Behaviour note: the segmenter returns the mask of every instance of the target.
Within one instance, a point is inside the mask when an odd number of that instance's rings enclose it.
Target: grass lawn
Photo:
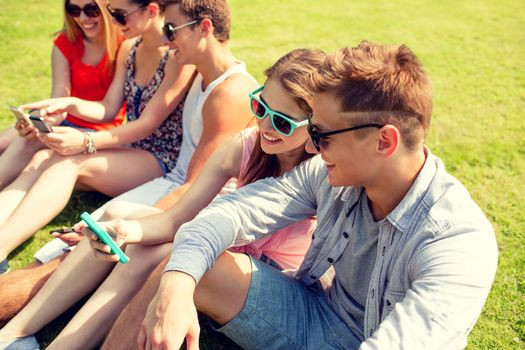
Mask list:
[[[300,47],[318,47],[328,52],[343,46],[353,46],[363,39],[376,42],[409,45],[421,59],[434,84],[434,102],[433,125],[426,144],[442,158],[451,173],[463,182],[495,227],[500,252],[499,267],[495,282],[480,319],[469,337],[468,349],[523,349],[525,345],[525,228],[523,217],[525,206],[520,198],[525,194],[525,124],[522,119],[525,108],[525,74],[521,66],[525,60],[525,2],[505,0],[499,1],[477,0],[427,2],[406,1],[361,1],[336,0],[308,2],[303,0],[263,1],[232,0],[232,46],[236,55],[247,62],[250,71],[262,82],[264,69],[289,50]],[[61,27],[60,1],[44,0],[0,0],[0,100],[6,108],[0,106],[0,127],[10,126],[14,120],[6,104],[16,105],[48,97],[50,93],[50,55],[53,33]],[[47,233],[51,227],[70,224],[86,206],[93,208],[104,199],[94,194],[76,194],[64,212],[28,242],[10,256],[11,265],[17,269],[30,261],[34,251],[49,239]],[[202,347],[216,349],[216,343]]]

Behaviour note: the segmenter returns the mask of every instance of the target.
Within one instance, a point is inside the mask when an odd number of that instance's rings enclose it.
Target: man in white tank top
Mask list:
[[[235,59],[229,47],[230,13],[225,1],[210,1],[208,9],[193,7],[185,1],[167,1],[164,33],[168,40],[171,52],[180,64],[191,64],[196,66],[198,72],[186,98],[183,113],[183,141],[177,163],[174,169],[164,177],[157,178],[123,194],[114,198],[95,211],[92,215],[96,220],[105,220],[118,217],[122,218],[137,215],[146,215],[171,206],[181,197],[195,179],[210,156],[225,140],[248,126],[252,120],[247,94],[258,86],[257,82],[247,71],[244,63]],[[34,266],[26,273],[18,272],[17,279],[24,279],[27,291],[34,289],[39,282],[58,267],[59,263],[46,264],[51,260],[62,254],[67,245],[58,239],[54,239],[34,255],[43,265],[36,268]],[[60,236],[71,244],[80,241],[83,235],[72,232]],[[23,306],[10,305],[15,308]]]

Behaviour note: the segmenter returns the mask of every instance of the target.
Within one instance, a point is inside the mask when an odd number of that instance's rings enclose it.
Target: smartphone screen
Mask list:
[[[29,119],[31,120],[33,124],[39,131],[40,132],[44,133],[48,133],[52,132],[52,131],[51,127],[47,124],[43,118],[41,117],[30,115],[29,114]]]

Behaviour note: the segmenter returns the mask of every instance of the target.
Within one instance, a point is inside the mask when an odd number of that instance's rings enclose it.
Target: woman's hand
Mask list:
[[[17,120],[15,124],[15,128],[18,132],[19,136],[28,139],[28,140],[37,141],[39,133],[37,129],[32,125],[27,124],[25,121],[21,120]]]
[[[112,238],[119,247],[127,243],[132,243],[137,242],[141,235],[139,226],[133,221],[129,221],[120,219],[104,222],[97,222],[101,228],[105,230]],[[110,253],[110,247],[99,240],[98,236],[93,231],[88,228],[86,224],[83,221],[78,223],[74,226],[74,230],[78,232],[82,232],[85,236],[89,238],[91,247],[96,258],[107,261],[115,262],[119,262],[119,256]]]
[[[54,124],[56,120],[60,120],[60,123],[65,117],[63,116],[68,114],[68,110],[73,104],[73,98],[69,97],[61,97],[63,98],[46,99],[41,101],[35,102],[20,106],[22,109],[29,110],[39,110],[41,116],[45,118],[49,116],[50,122]]]
[[[39,139],[49,148],[64,156],[78,154],[86,151],[86,142],[84,133],[72,127],[53,127],[53,132],[45,134],[40,132]]]
[[[81,229],[79,230],[75,230],[76,225],[72,228],[64,228],[56,230],[50,232],[53,237],[61,239],[63,242],[70,246],[74,246],[78,244],[84,236]]]

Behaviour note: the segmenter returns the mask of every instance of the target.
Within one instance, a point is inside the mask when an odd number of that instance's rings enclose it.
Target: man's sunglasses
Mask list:
[[[110,4],[107,4],[106,7],[109,13],[115,20],[115,21],[121,25],[125,26],[127,24],[127,20],[126,18],[136,12],[146,7],[144,5],[137,8],[129,12],[125,12],[124,10],[120,9],[115,9],[110,6]]]
[[[166,37],[169,41],[174,41],[176,37],[176,31],[183,28],[200,22],[200,19],[195,19],[183,24],[178,26],[174,26],[174,24],[169,22],[165,23],[163,27],[163,32]]]
[[[385,125],[374,123],[365,124],[348,128],[340,129],[321,133],[315,130],[315,127],[311,123],[311,118],[308,118],[308,125],[307,129],[313,144],[317,151],[320,152],[321,148],[321,139],[334,135],[339,134],[345,132],[357,130],[365,128],[373,127],[377,128],[381,128]]]
[[[82,11],[88,17],[92,18],[100,16],[101,12],[99,6],[94,2],[93,2],[81,7],[80,7],[76,5],[68,3],[65,8],[67,13],[71,16],[76,18],[80,17]]]
[[[260,95],[259,100],[255,95],[259,93],[264,89],[264,85],[255,90],[249,94],[252,113],[254,114],[257,119],[262,120],[269,115],[271,119],[272,125],[275,130],[281,134],[285,136],[290,136],[296,128],[308,125],[308,120],[306,120],[299,122],[294,121],[291,117],[279,112],[274,111],[269,108],[262,97]]]

